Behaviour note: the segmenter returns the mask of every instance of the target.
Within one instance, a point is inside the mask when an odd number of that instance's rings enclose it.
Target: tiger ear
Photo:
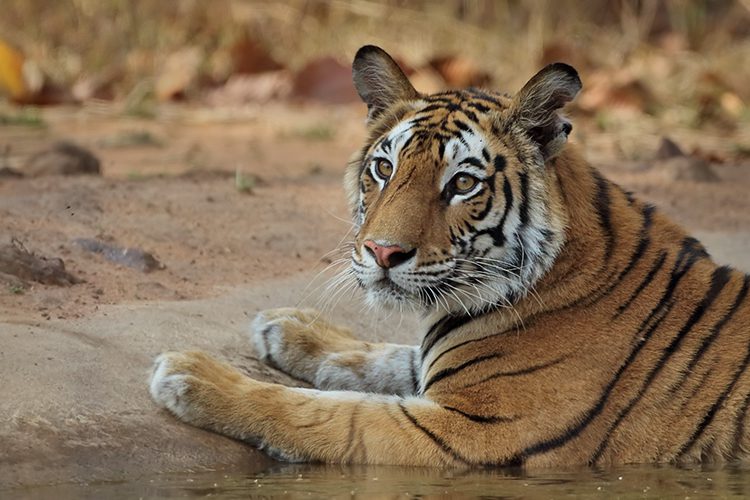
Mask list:
[[[368,106],[368,122],[372,121],[384,111],[397,102],[418,98],[419,94],[414,88],[398,65],[385,51],[378,47],[367,45],[360,48],[356,54],[353,63],[353,77],[354,85],[360,97]]]
[[[525,129],[533,140],[538,143],[545,159],[555,156],[563,147],[572,128],[571,123],[559,115],[557,111],[567,103],[573,100],[583,86],[576,70],[572,67],[563,63],[554,63],[545,67],[529,80],[513,99],[512,108],[512,116],[521,127]]]

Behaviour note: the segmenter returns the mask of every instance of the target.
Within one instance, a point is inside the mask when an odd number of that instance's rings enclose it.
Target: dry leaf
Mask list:
[[[22,100],[27,96],[28,92],[23,73],[24,59],[23,55],[1,39],[0,40],[0,89],[4,90],[13,100]]]

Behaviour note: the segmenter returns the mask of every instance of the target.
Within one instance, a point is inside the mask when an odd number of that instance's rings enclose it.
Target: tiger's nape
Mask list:
[[[270,365],[314,385],[316,389],[291,388],[253,380],[202,353],[166,353],[157,358],[149,389],[154,399],[184,421],[256,444],[283,459],[334,462],[453,466],[521,464],[531,466],[720,460],[746,456],[750,446],[747,429],[750,400],[750,315],[747,298],[750,279],[742,273],[714,264],[700,244],[655,210],[604,178],[566,141],[572,127],[557,111],[579,91],[580,82],[573,68],[559,64],[544,68],[514,97],[473,89],[423,96],[416,92],[390,56],[372,46],[361,48],[354,61],[354,84],[368,107],[369,140],[347,169],[346,184],[357,230],[352,259],[357,278],[372,302],[410,304],[424,315],[421,346],[375,344],[358,340],[348,331],[322,321],[314,311],[279,309],[258,314],[250,335],[257,354]]]

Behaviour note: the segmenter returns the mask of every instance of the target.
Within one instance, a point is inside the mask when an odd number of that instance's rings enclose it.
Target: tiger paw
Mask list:
[[[182,420],[197,426],[205,427],[226,404],[223,398],[244,383],[246,378],[234,369],[201,352],[169,352],[159,355],[155,360],[149,383],[150,394],[156,403],[165,408]]]
[[[348,330],[334,326],[322,319],[317,311],[311,309],[280,308],[261,311],[252,322],[250,330],[250,338],[255,351],[260,359],[269,365],[299,379],[312,383],[319,366],[329,355],[343,350],[356,348],[362,343],[355,340]]]

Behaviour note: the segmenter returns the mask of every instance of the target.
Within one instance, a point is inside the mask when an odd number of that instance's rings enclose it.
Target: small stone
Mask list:
[[[165,266],[154,257],[151,253],[135,248],[124,248],[95,239],[85,238],[74,239],[74,243],[85,250],[90,252],[100,254],[107,260],[111,262],[147,273],[165,268]]]
[[[674,180],[698,182],[716,182],[720,181],[719,176],[714,172],[709,163],[702,159],[690,156],[678,156],[659,162],[657,166],[670,180]]]
[[[23,178],[23,173],[10,167],[0,167],[0,178]]]
[[[32,176],[57,175],[78,175],[83,174],[100,175],[100,160],[86,149],[71,142],[58,142],[48,149],[41,151],[29,158],[22,173]]]
[[[63,259],[42,256],[27,250],[23,244],[17,239],[12,239],[11,243],[0,246],[0,274],[13,276],[22,281],[32,281],[48,285],[69,286],[82,281],[66,271]]]
[[[656,152],[655,159],[659,160],[663,160],[675,157],[684,156],[686,155],[679,146],[671,139],[669,137],[663,136],[660,143],[659,147]]]

